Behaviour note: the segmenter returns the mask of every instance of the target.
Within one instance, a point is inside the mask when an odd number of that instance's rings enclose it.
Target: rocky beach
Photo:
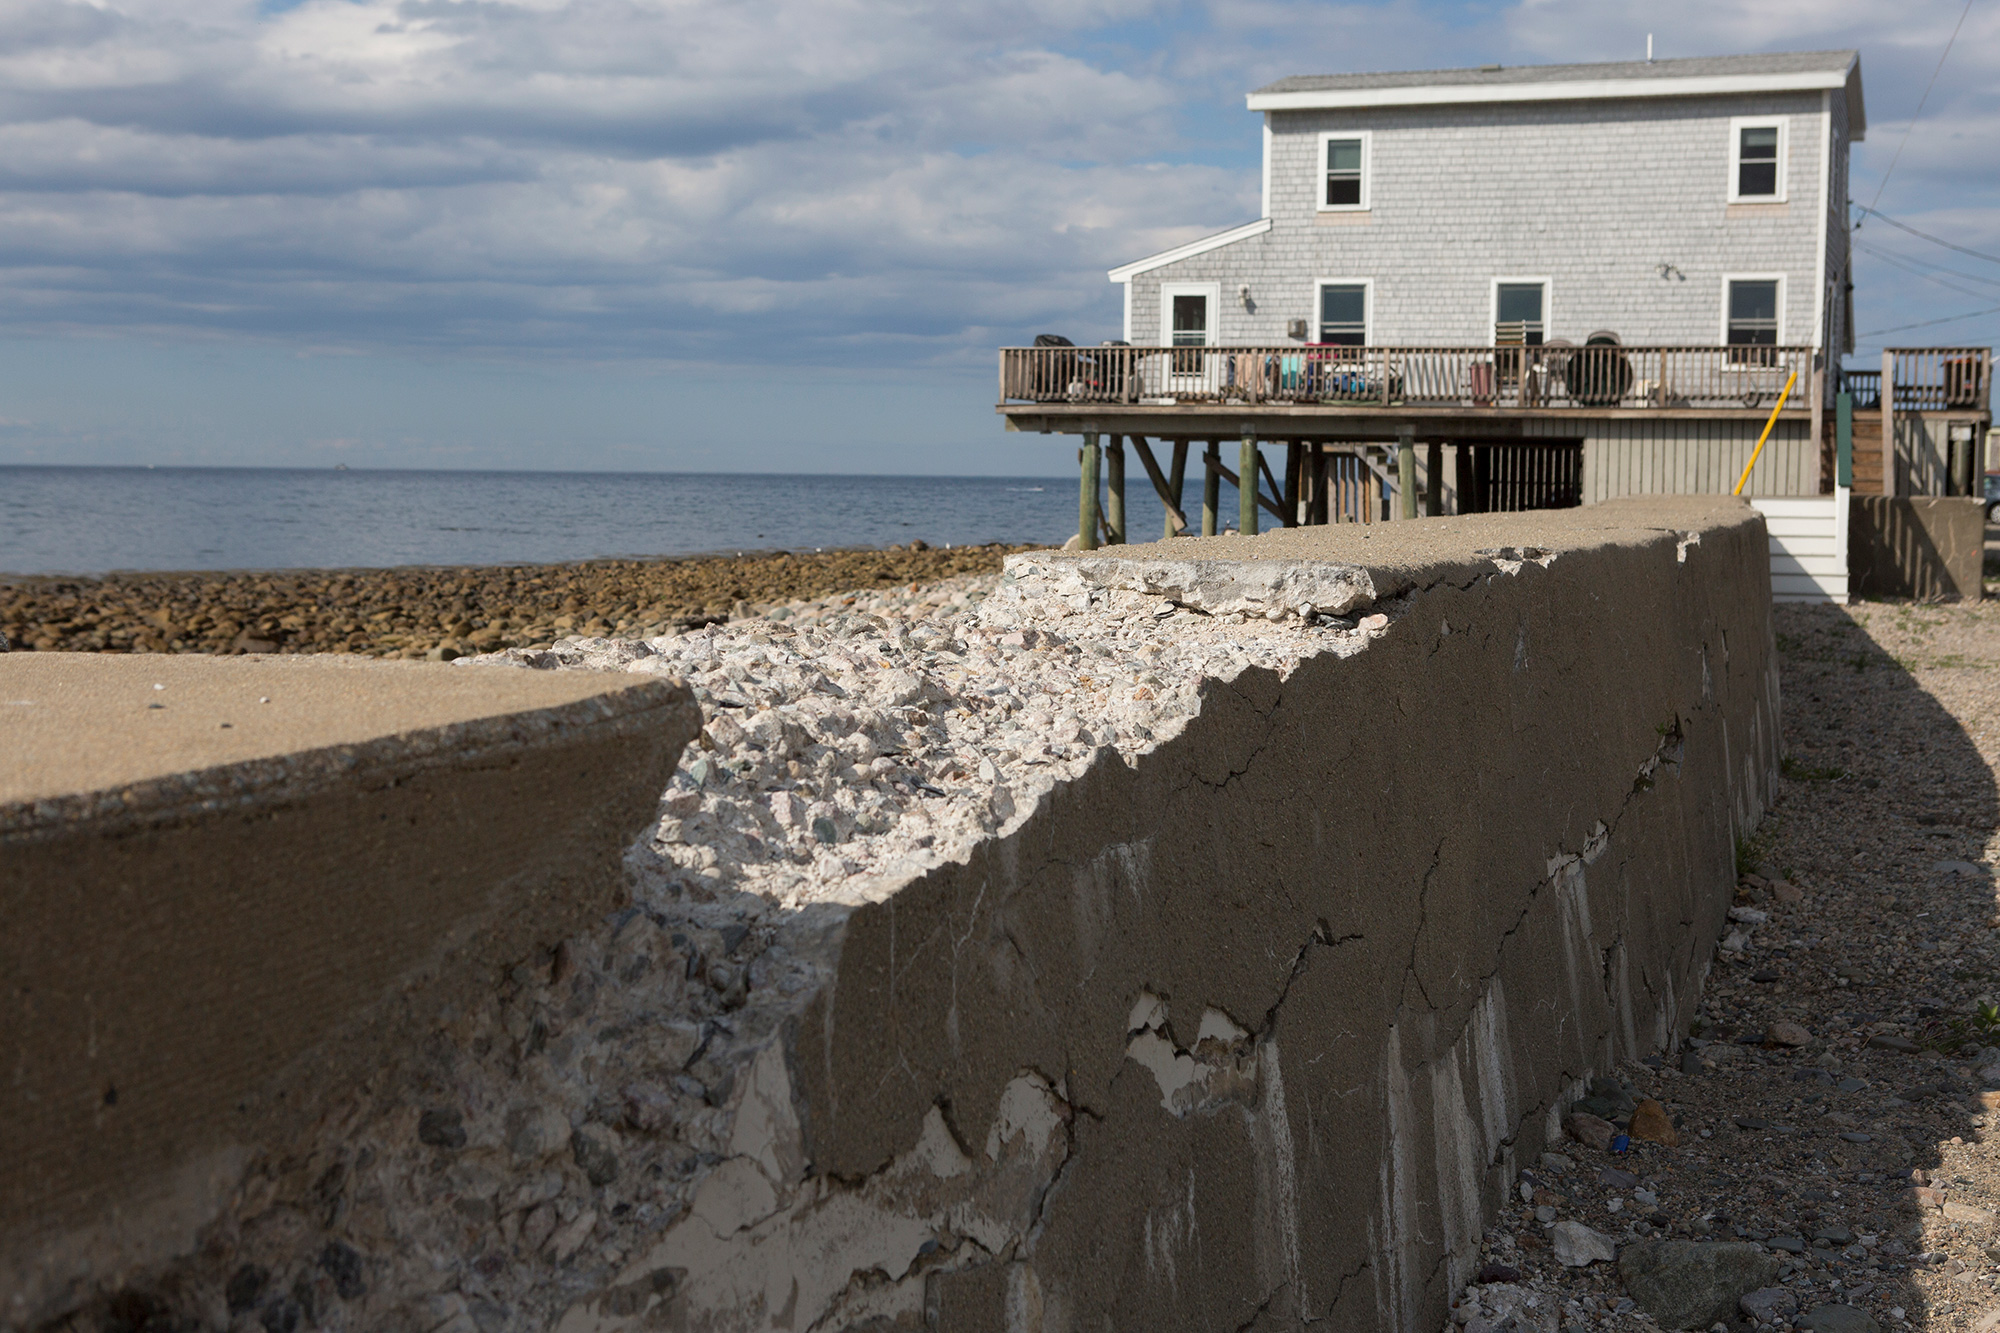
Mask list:
[[[567,564],[208,573],[118,572],[98,578],[0,576],[0,631],[15,650],[202,653],[335,652],[406,658],[451,658],[513,647],[545,647],[571,634],[644,638],[778,608],[800,599],[851,594],[996,571],[1005,555],[1027,547],[994,545],[933,549],[920,540],[889,549],[767,553],[668,560],[606,560]]]
[[[1463,1292],[1453,1317],[1471,1333],[1568,1329],[1978,1330],[2000,1328],[2000,1170],[2000,1009],[2000,916],[1995,915],[1996,775],[2000,761],[2000,609],[1991,604],[1776,608],[1784,704],[1785,779],[1777,808],[1741,850],[1738,896],[1696,1022],[1679,1047],[1597,1078],[1564,1121],[1569,1142],[1523,1169],[1508,1211],[1486,1235],[1479,1280]]]

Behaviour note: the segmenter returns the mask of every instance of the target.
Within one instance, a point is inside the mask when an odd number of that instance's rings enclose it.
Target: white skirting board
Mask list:
[[[1851,489],[1842,486],[1831,495],[1800,497],[1757,497],[1750,501],[1765,516],[1769,538],[1773,601],[1830,602],[1845,605],[1848,601],[1848,512]]]

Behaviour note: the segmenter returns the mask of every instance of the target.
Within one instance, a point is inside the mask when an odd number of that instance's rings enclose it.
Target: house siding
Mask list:
[[[1161,283],[1219,282],[1216,342],[1282,343],[1290,319],[1315,320],[1316,282],[1325,277],[1373,280],[1370,340],[1377,344],[1490,345],[1491,280],[1501,276],[1546,276],[1550,282],[1546,333],[1580,342],[1592,332],[1611,329],[1626,343],[1715,345],[1722,340],[1725,274],[1785,273],[1781,339],[1796,344],[1811,341],[1816,306],[1846,273],[1845,224],[1829,225],[1824,268],[1818,268],[1821,215],[1845,201],[1846,121],[1844,100],[1812,92],[1703,98],[1269,113],[1272,229],[1262,234],[1131,278],[1132,341],[1159,344]],[[1785,116],[1787,203],[1728,205],[1731,117]],[[1341,130],[1370,131],[1370,209],[1362,214],[1317,211],[1319,134]],[[1822,125],[1830,127],[1829,193],[1820,177]]]

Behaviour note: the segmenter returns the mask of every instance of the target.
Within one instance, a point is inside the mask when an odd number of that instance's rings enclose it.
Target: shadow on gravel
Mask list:
[[[1742,956],[1720,955],[1708,996],[1713,1038],[1751,1040],[1781,1018],[1799,1022],[1815,1039],[1794,1057],[1772,1055],[1761,1100],[1772,1128],[1740,1117],[1718,1129],[1716,1146],[1742,1171],[1765,1177],[1747,1228],[1800,1238],[1803,1250],[1786,1258],[1803,1312],[1827,1303],[1854,1303],[1891,1328],[1899,1308],[1915,1328],[1959,1328],[1996,1303],[1990,1272],[2000,1188],[1980,1093],[1999,1086],[2000,1023],[2000,969],[1996,966],[1995,893],[1985,851],[2000,819],[2000,790],[1972,735],[1939,696],[1982,709],[2000,692],[2000,621],[1987,660],[1924,652],[1922,618],[1968,613],[1876,605],[1864,607],[1781,607],[1775,615],[1783,692],[1785,781],[1780,802],[1745,852],[1745,861],[1806,888],[1804,904],[1774,915]],[[1737,899],[1745,907],[1776,908],[1752,877]]]

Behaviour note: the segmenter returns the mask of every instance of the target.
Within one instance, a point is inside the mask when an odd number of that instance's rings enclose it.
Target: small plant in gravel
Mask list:
[[[1988,1046],[2000,1044],[2000,1005],[1982,1001],[1971,1014],[1952,1018],[1934,1017],[1924,1021],[1917,1029],[1916,1040],[1920,1046],[1952,1056],[1967,1046]]]

